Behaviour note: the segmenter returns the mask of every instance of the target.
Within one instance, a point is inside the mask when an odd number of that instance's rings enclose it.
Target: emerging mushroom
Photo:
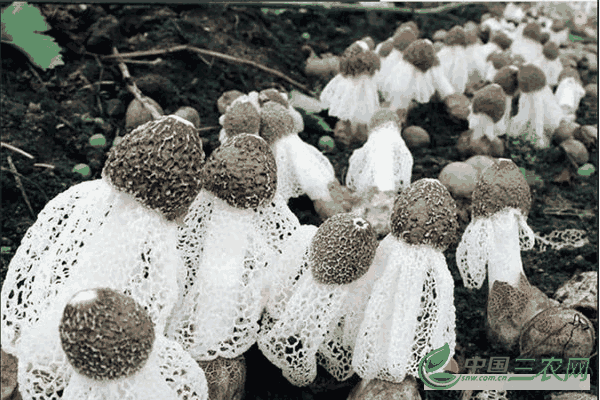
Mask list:
[[[563,20],[558,19],[554,19],[550,27],[551,30],[550,35],[550,41],[554,42],[559,45],[564,45],[568,43],[569,39],[569,29]]]
[[[454,93],[454,89],[444,74],[432,43],[427,39],[419,39],[414,41],[405,49],[402,60],[397,63],[392,72],[383,83],[383,87],[390,98],[390,110],[407,109],[412,100],[422,103],[428,103],[437,90],[442,100]]]
[[[486,86],[475,93],[472,104],[472,111],[469,117],[469,129],[473,130],[472,140],[479,140],[484,134],[491,141],[501,134],[498,130],[497,124],[501,121],[506,111],[506,104],[504,91],[500,85],[496,84],[492,84]]]
[[[425,178],[415,182],[397,196],[391,218],[391,232],[380,243],[372,266],[378,278],[373,284],[362,322],[349,322],[345,328],[349,332],[356,332],[352,366],[355,372],[365,380],[378,379],[399,383],[407,376],[418,377],[418,364],[426,354],[447,343],[453,355],[455,346],[455,312],[453,300],[453,279],[447,267],[443,252],[455,239],[458,227],[456,205],[449,192],[438,180]]]
[[[271,362],[282,370],[284,376],[295,386],[306,386],[316,378],[317,354],[326,337],[336,324],[345,311],[342,306],[353,286],[364,276],[372,262],[377,245],[377,240],[368,222],[351,214],[337,214],[324,222],[316,232],[311,242],[307,268],[301,275],[292,295],[289,299],[280,318],[270,330],[260,336],[258,343],[260,349]]]
[[[541,42],[543,40],[542,37],[541,27],[535,22],[525,24],[521,34],[516,36],[510,48],[512,53],[524,57],[527,61],[532,62],[542,57],[543,46]]]
[[[320,100],[324,107],[329,109],[328,114],[341,120],[350,121],[354,127],[358,124],[367,124],[372,116],[379,108],[379,99],[377,91],[377,85],[373,77],[380,68],[380,60],[378,55],[370,49],[368,44],[364,41],[357,41],[345,50],[340,60],[340,72],[326,86],[321,93]]]
[[[369,124],[369,134],[367,142],[360,148],[354,151],[349,160],[348,172],[346,178],[346,185],[361,196],[374,187],[381,192],[391,191],[396,192],[399,188],[407,188],[410,184],[413,162],[413,158],[400,134],[400,122],[396,113],[388,109],[382,109],[373,116]]]
[[[389,39],[378,45],[375,50],[380,57],[381,63],[381,68],[376,74],[375,78],[379,88],[383,93],[385,97],[389,97],[389,93],[386,93],[383,85],[387,76],[392,73],[393,69],[402,58],[402,53],[411,43],[417,39],[415,32],[410,27],[406,27],[400,30],[399,30]]]
[[[177,116],[167,116],[138,127],[112,148],[100,179],[75,185],[49,202],[27,233],[11,262],[1,293],[2,323],[2,346],[5,351],[17,353],[20,338],[54,303],[55,298],[75,272],[83,268],[90,279],[100,279],[106,276],[129,283],[130,289],[146,301],[155,305],[151,310],[151,316],[158,325],[164,327],[170,309],[177,300],[179,290],[177,280],[184,274],[182,261],[176,249],[178,218],[187,211],[188,206],[199,191],[202,183],[200,173],[204,158],[200,136],[191,123]],[[102,261],[103,268],[91,268],[98,260]]]
[[[573,68],[565,68],[560,74],[558,78],[558,86],[554,95],[558,103],[564,114],[564,118],[573,121],[576,119],[576,114],[580,101],[587,94],[582,84],[578,71]]]
[[[502,89],[505,96],[505,111],[501,119],[495,124],[495,131],[497,136],[501,136],[510,130],[510,125],[512,109],[512,100],[518,88],[518,75],[519,69],[511,64],[500,69],[496,74],[493,80],[493,84],[498,84]]]
[[[102,399],[110,400],[131,399],[185,399],[208,400],[208,389],[204,373],[194,360],[176,343],[167,339],[156,330],[153,320],[144,305],[124,293],[122,289],[101,288],[78,289],[94,283],[85,279],[85,274],[77,274],[85,281],[71,281],[72,285],[57,298],[57,302],[24,337],[28,349],[19,358],[19,389],[26,398],[37,398],[41,395],[49,399],[59,399],[58,392],[64,390],[60,398],[69,400]]]
[[[492,53],[499,52],[503,52],[509,49],[512,44],[512,40],[505,32],[501,31],[497,31],[492,34],[490,41],[481,47],[480,52],[476,55],[483,60],[484,64],[488,59],[488,58]],[[486,74],[488,70],[483,70],[484,74]]]
[[[198,361],[209,361],[217,357],[234,358],[246,351],[256,340],[260,315],[265,302],[264,293],[267,283],[269,261],[300,223],[282,200],[275,196],[277,183],[276,160],[264,139],[256,135],[240,134],[229,139],[212,153],[201,173],[205,185],[192,204],[179,233],[179,245],[188,271],[188,275],[182,301],[175,310],[166,335],[177,341]]]
[[[466,46],[466,34],[464,28],[458,25],[449,30],[444,41],[445,46],[437,53],[444,74],[457,93],[464,93],[469,77],[470,64],[473,64],[473,61],[467,59]]]
[[[494,52],[489,55],[486,60],[486,81],[493,81],[498,71],[503,68],[512,64],[511,56],[510,56],[509,52],[506,51],[502,52]]]
[[[512,137],[517,137],[524,136],[525,139],[533,143],[536,148],[547,148],[550,143],[550,139],[553,133],[559,125],[560,121],[563,117],[563,113],[547,83],[544,73],[540,68],[532,64],[527,64],[519,68],[518,78],[520,94],[518,114],[512,118],[510,128],[508,135]]]
[[[534,63],[541,68],[545,75],[549,86],[556,86],[558,83],[558,78],[563,69],[562,63],[558,57],[559,55],[559,49],[557,44],[549,40],[543,47],[542,53],[542,57]]]

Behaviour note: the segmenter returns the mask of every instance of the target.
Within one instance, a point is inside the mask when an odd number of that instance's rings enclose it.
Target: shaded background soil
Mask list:
[[[414,19],[425,38],[432,38],[433,32],[472,20],[478,23],[485,12],[501,10],[504,5],[472,3],[443,14],[419,15],[296,7],[285,10],[269,7],[214,4],[206,5],[74,5],[38,4],[51,29],[47,34],[54,37],[63,50],[64,65],[48,71],[36,70],[21,53],[9,45],[2,44],[2,64],[0,96],[2,141],[24,150],[34,156],[34,161],[2,147],[1,167],[2,202],[1,277],[3,281],[9,263],[26,231],[47,202],[69,187],[86,179],[99,179],[110,145],[115,137],[124,135],[125,109],[133,97],[127,90],[116,63],[102,59],[114,46],[122,53],[187,44],[257,62],[280,71],[318,94],[328,81],[304,75],[304,64],[307,54],[301,48],[307,44],[318,53],[330,52],[338,55],[354,41],[370,34],[377,43],[389,37],[400,23]],[[505,156],[542,179],[532,187],[533,203],[528,225],[539,235],[570,228],[586,230],[589,244],[575,249],[522,252],[524,270],[530,282],[552,297],[557,288],[577,272],[598,270],[598,174],[586,178],[575,175],[569,181],[558,183],[554,180],[570,164],[558,146],[538,152],[519,141],[507,141]],[[234,89],[246,92],[273,87],[288,90],[297,89],[285,81],[256,69],[186,52],[179,52],[144,58],[147,62],[161,58],[158,63],[128,64],[129,71],[143,93],[155,99],[168,115],[184,105],[198,109],[204,127],[217,126],[219,114],[215,103],[223,92]],[[407,126],[419,125],[429,132],[432,140],[430,147],[414,151],[413,179],[436,178],[444,165],[461,159],[454,146],[460,134],[469,127],[466,122],[452,120],[441,103],[434,102],[414,108],[408,115]],[[254,347],[247,354],[248,372],[246,399],[344,399],[357,379],[335,386],[321,370],[317,382],[307,389],[294,388]],[[455,280],[455,300],[457,316],[457,361],[473,357],[508,356],[494,350],[486,338],[485,323],[486,285],[480,290],[465,290],[456,267],[454,246],[446,252],[447,262]],[[337,142],[335,151],[327,155],[335,167],[338,179],[343,183],[350,153],[359,145],[350,146]],[[290,206],[303,223],[320,224],[320,220],[307,197],[291,200]],[[306,130],[299,135],[308,143],[316,145],[320,136],[330,133],[314,120],[306,117]],[[579,109],[577,122],[583,125],[597,123],[597,111],[584,106]],[[12,158],[33,211],[29,210],[8,163],[8,155]],[[218,144],[218,129],[204,132],[207,156]],[[543,398],[548,392],[516,391],[509,394],[511,399]],[[459,398],[460,392],[422,392],[423,399]],[[88,139],[97,132],[106,136],[109,146],[103,148],[91,147]],[[598,393],[598,354],[592,358],[592,392]],[[72,168],[81,162],[91,166],[91,176],[85,179]],[[581,68],[584,84],[597,82],[597,77]],[[591,163],[598,169],[597,149],[591,156]],[[576,210],[559,216],[550,209]],[[321,113],[332,128],[337,120]],[[410,3],[412,7],[435,6],[440,4]],[[37,167],[34,163],[50,164],[55,168]],[[597,327],[597,315],[590,315]]]

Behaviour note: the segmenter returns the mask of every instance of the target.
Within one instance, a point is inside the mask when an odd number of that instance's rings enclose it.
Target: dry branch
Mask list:
[[[31,159],[34,159],[34,156],[22,150],[21,149],[11,145],[4,142],[0,142],[0,146],[6,148],[22,155]]]
[[[12,172],[14,176],[17,186],[21,192],[22,195],[27,206],[32,217],[33,218],[37,217],[36,216],[30,203],[23,186],[20,177],[20,175],[17,170],[14,164],[10,155],[8,155],[7,158],[8,163],[10,168],[10,172]]]

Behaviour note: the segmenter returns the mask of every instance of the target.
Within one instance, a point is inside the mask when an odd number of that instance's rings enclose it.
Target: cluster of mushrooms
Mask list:
[[[578,74],[554,61],[565,38],[559,22],[540,18],[515,25],[492,17],[478,25],[458,26],[444,34],[441,46],[420,37],[416,23],[403,24],[392,37],[376,46],[370,37],[353,43],[340,58],[339,72],[324,89],[320,99],[331,115],[368,128],[368,140],[350,157],[346,187],[358,198],[373,189],[393,196],[388,233],[380,242],[370,222],[343,205],[319,226],[302,225],[288,207],[288,199],[305,194],[315,202],[335,202],[334,188],[341,186],[327,157],[297,136],[304,128],[302,117],[291,105],[287,94],[274,89],[248,93],[228,92],[217,101],[221,115],[220,144],[206,160],[198,128],[199,120],[186,110],[138,125],[111,148],[101,179],[77,184],[50,201],[28,231],[10,264],[1,294],[3,350],[19,358],[18,387],[25,398],[66,399],[210,399],[217,383],[208,372],[242,356],[254,343],[294,386],[307,386],[316,379],[318,364],[341,382],[358,373],[364,386],[383,381],[396,385],[414,381],[422,357],[447,343],[453,356],[456,347],[454,285],[443,251],[456,245],[457,265],[466,287],[479,288],[488,277],[487,329],[494,343],[505,349],[536,355],[530,332],[569,312],[590,329],[576,338],[574,356],[587,357],[593,352],[594,332],[591,322],[580,312],[562,307],[528,282],[523,269],[520,252],[533,246],[534,236],[526,221],[531,202],[529,187],[517,165],[506,159],[475,160],[479,171],[469,194],[472,200],[472,218],[460,241],[455,188],[442,178],[411,181],[413,157],[402,136],[401,111],[417,103],[464,93],[473,79],[491,81],[475,93],[468,118],[473,140],[493,140],[502,135],[519,136],[541,148],[547,146],[562,120],[570,120],[583,94]],[[514,95],[520,96],[518,113],[511,118],[510,106]],[[489,32],[489,43],[480,43],[478,30]],[[543,355],[564,355],[549,347]],[[514,63],[519,55],[527,62]]]

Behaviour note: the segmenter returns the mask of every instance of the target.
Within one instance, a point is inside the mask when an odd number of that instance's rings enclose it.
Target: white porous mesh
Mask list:
[[[153,350],[148,360],[143,368],[132,376],[120,380],[99,382],[73,372],[63,396],[63,400],[164,400],[208,400],[208,388],[206,379],[203,371],[187,352],[182,349],[178,344],[161,335],[156,338]]]
[[[278,140],[274,145],[274,154],[277,162],[278,184],[277,192],[285,200],[305,194],[313,200],[330,200],[328,185],[335,180],[335,171],[329,160],[315,147],[305,142],[297,135],[289,135]]]
[[[521,56],[527,60],[533,60],[540,59],[543,55],[543,45],[540,43],[530,38],[524,36],[521,34],[515,37],[511,45],[510,50],[512,54]],[[527,25],[522,23],[519,27],[522,25]]]
[[[402,54],[398,49],[393,48],[387,57],[381,58],[381,65],[380,69],[376,72],[375,76],[375,80],[379,89],[385,94],[387,94],[383,85],[385,79],[391,72],[394,67],[402,58]]]
[[[554,86],[558,84],[558,78],[563,68],[562,64],[559,58],[551,61],[544,57],[538,60],[537,64],[542,70],[546,76],[547,84],[551,86]]]
[[[327,371],[339,381],[344,381],[354,374],[352,367],[352,359],[353,349],[343,345],[344,317],[337,320],[333,320],[323,341],[320,346],[316,356],[318,364],[325,368]]]
[[[581,84],[572,77],[568,77],[561,80],[556,91],[555,96],[558,103],[565,115],[575,115],[581,100],[585,95],[585,90]]]
[[[536,148],[545,148],[549,146],[551,136],[558,127],[563,116],[563,112],[549,87],[547,85],[539,91],[528,93],[521,93],[519,101],[519,110],[517,115],[512,118],[509,136],[514,137],[524,136],[526,140],[530,141]]]
[[[9,353],[13,353],[21,331],[32,325],[51,302],[70,274],[71,269],[78,263],[79,253],[85,250],[91,236],[104,221],[97,217],[110,210],[111,205],[106,202],[110,192],[108,185],[101,179],[75,185],[51,200],[39,214],[35,223],[29,228],[9,265],[7,274],[1,292],[1,307],[2,321],[1,328],[2,348]]]
[[[390,107],[392,110],[405,109],[409,106],[412,100],[422,103],[427,103],[435,92],[436,88],[434,85],[431,69],[424,73],[416,68],[410,63],[402,59],[395,66],[382,84],[383,91],[390,100]]]
[[[329,82],[321,93],[320,100],[325,108],[329,108],[328,115],[337,117],[342,120],[346,120],[355,123],[360,123],[367,124],[372,116],[379,108],[379,99],[376,84],[374,78],[368,75],[363,75],[356,77],[349,76],[345,77],[340,74],[338,74]]]
[[[431,80],[434,87],[436,91],[439,95],[442,100],[449,96],[457,92],[454,87],[450,82],[445,75],[441,65],[437,65],[432,67],[428,72],[431,76]]]
[[[496,123],[495,128],[495,132],[496,136],[501,136],[505,135],[510,128],[511,113],[512,107],[512,96],[505,96],[505,112],[501,119]]]
[[[180,231],[179,245],[188,271],[184,298],[175,310],[166,335],[177,341],[197,360],[211,360],[217,357],[233,358],[243,353],[256,341],[260,314],[264,304],[265,276],[267,272],[267,262],[272,256],[273,250],[269,247],[261,229],[255,222],[255,210],[236,209],[205,190],[201,191],[191,206]]]
[[[543,252],[549,249],[557,251],[566,248],[570,248],[572,249],[582,247],[589,243],[587,236],[586,238],[587,233],[585,230],[571,229],[566,229],[564,230],[556,230],[546,235],[540,236],[535,233],[535,240],[536,244],[535,251]]]
[[[499,45],[490,40],[484,45],[480,47],[480,51],[476,55],[480,60],[481,72],[485,78],[488,67],[487,59],[489,55],[495,52],[502,51]],[[490,33],[490,39],[493,35],[493,33]],[[484,23],[488,21],[487,19]],[[489,18],[492,19],[494,18]]]
[[[473,130],[472,140],[477,140],[486,135],[490,141],[496,139],[495,125],[492,119],[487,115],[483,113],[475,113],[471,112],[468,117],[469,127],[470,130]]]
[[[455,346],[455,311],[453,303],[453,281],[442,253],[428,246],[416,246],[407,244],[401,240],[396,240],[395,246],[390,246],[385,270],[380,278],[375,282],[356,341],[352,363],[353,369],[364,379],[380,379],[398,383],[402,381],[406,375],[417,376],[418,363],[427,353],[448,343],[453,355]]]
[[[469,67],[469,61],[467,57],[465,47],[459,46],[445,46],[437,53],[444,74],[457,93],[464,93],[466,85],[468,81]]]
[[[395,122],[389,121],[370,132],[367,142],[360,148],[354,151],[349,160],[348,172],[346,178],[346,186],[360,194],[367,192],[370,188],[375,187],[381,192],[394,191],[408,187],[411,180],[413,161],[413,157],[406,145]]]
[[[301,277],[278,322],[264,335],[259,338],[258,343],[260,349],[267,359],[282,370],[283,376],[296,386],[306,386],[316,378],[316,354],[326,335],[332,321],[339,317],[347,288],[341,285],[325,285],[315,282],[311,273],[304,273]]]
[[[486,390],[479,392],[475,397],[474,395],[473,399],[480,400],[508,400],[507,393],[507,391],[503,390],[498,391],[494,390]]]
[[[486,265],[489,258],[489,253],[493,245],[491,231],[491,221],[486,218],[474,218],[467,227],[457,248],[456,256],[456,260],[459,271],[465,287],[470,288],[481,288],[487,275]]]

